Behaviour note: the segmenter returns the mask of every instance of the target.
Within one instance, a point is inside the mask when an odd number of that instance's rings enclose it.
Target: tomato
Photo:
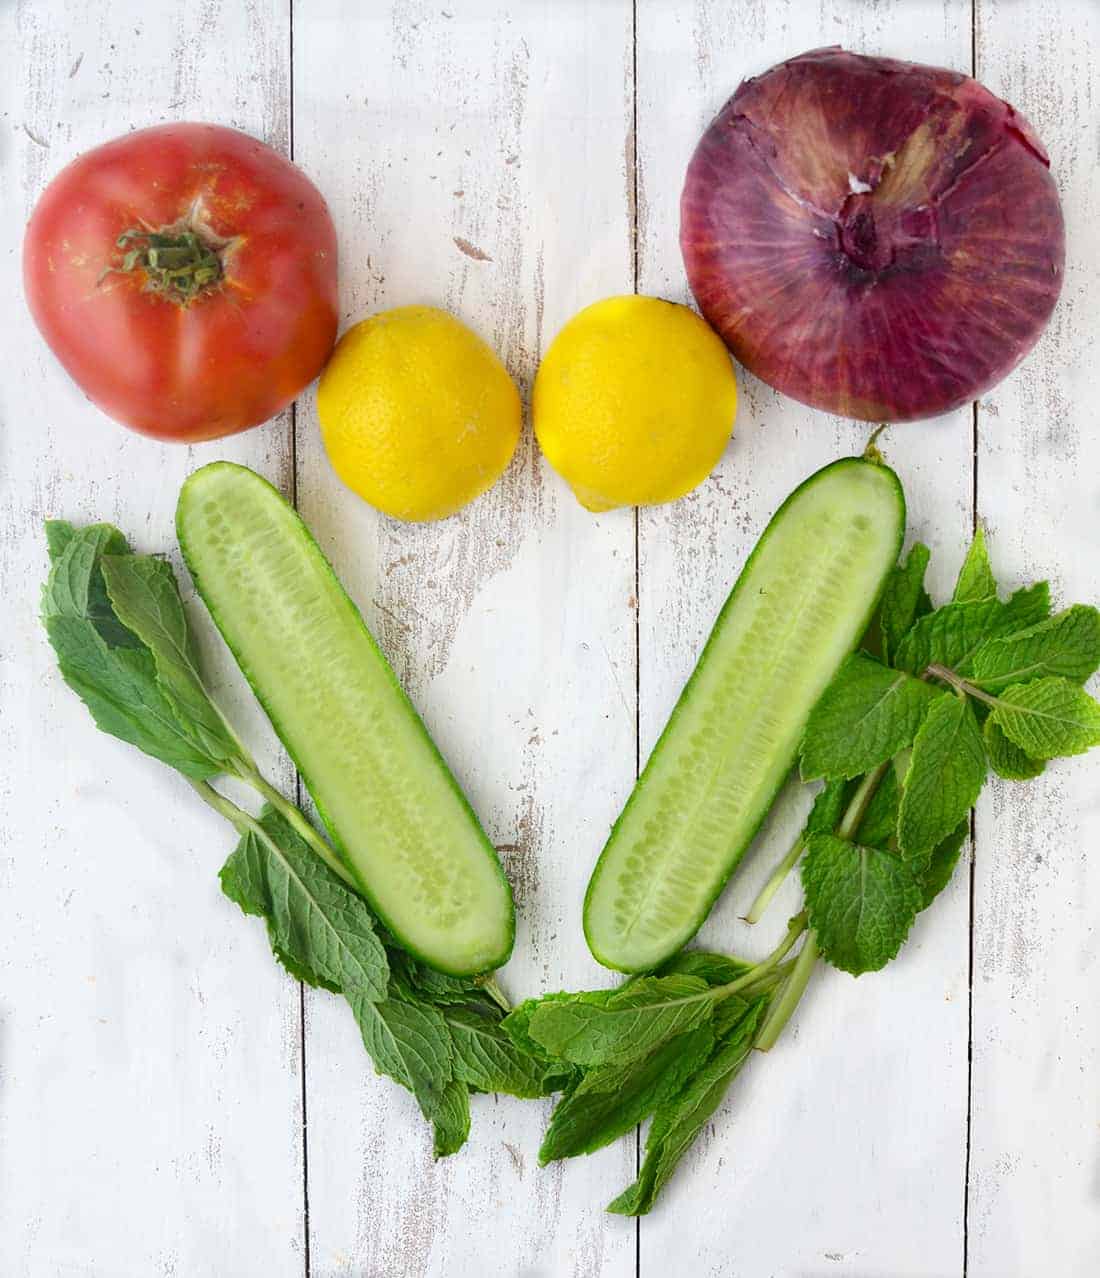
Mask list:
[[[123,424],[155,438],[189,442],[226,436],[266,421],[298,395],[319,372],[331,352],[337,328],[336,233],[324,199],[303,173],[271,148],[236,130],[207,124],[183,123],[153,127],[113,140],[79,157],[51,181],[32,214],[24,245],[24,289],[36,323],[59,360],[92,401]]]

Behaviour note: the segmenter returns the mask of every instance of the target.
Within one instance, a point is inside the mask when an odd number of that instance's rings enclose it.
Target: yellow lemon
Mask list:
[[[736,381],[726,347],[714,332],[691,308],[650,297],[629,295],[605,299],[582,310],[559,332],[538,368],[532,400],[534,429],[543,452],[585,508],[597,512],[621,506],[656,504],[675,500],[702,482],[717,463],[730,436],[736,411]]]
[[[519,394],[505,367],[486,343],[453,316],[433,307],[409,306],[384,311],[357,324],[342,336],[320,379],[317,402],[321,431],[330,461],[342,481],[372,505],[391,516],[412,522],[448,517],[490,487],[506,469],[519,439],[522,412]]]

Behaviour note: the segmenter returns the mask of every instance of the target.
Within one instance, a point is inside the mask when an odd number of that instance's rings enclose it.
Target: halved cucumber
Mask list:
[[[476,974],[499,966],[509,958],[515,934],[512,894],[494,850],[392,670],[301,519],[272,486],[249,469],[219,461],[197,471],[184,483],[177,511],[177,532],[187,565],[205,603],[302,776],[338,848],[383,923],[404,946],[433,967],[457,975]]]
[[[789,496],[764,531],[720,613],[703,652],[596,864],[584,902],[584,929],[591,952],[602,964],[628,973],[651,969],[682,947],[699,928],[755,834],[792,765],[811,709],[864,631],[900,549],[905,527],[905,500],[896,474],[881,464],[849,457],[819,470]]]

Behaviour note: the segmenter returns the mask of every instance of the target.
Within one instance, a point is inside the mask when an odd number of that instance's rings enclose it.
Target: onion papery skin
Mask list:
[[[957,72],[828,48],[808,52],[743,82],[703,135],[689,164],[681,204],[681,245],[689,282],[700,309],[740,362],[761,380],[803,403],[835,414],[870,421],[906,421],[940,415],[975,399],[1006,376],[1034,345],[1052,313],[1064,276],[1064,223],[1047,153],[1026,120],[974,80]]]

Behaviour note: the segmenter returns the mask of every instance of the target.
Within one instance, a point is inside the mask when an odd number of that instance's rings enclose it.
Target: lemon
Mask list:
[[[425,521],[448,517],[490,487],[506,469],[515,449],[521,429],[521,405],[518,391],[501,361],[484,341],[449,313],[432,307],[406,306],[379,313],[355,325],[342,336],[319,382],[317,405],[323,440],[333,468],[344,483],[377,509],[402,520]]]
[[[630,295],[607,298],[580,311],[557,335],[539,366],[533,393],[533,425],[542,451],[587,510],[602,511],[621,506],[656,504],[676,500],[703,481],[717,463],[730,436],[736,410],[736,382],[727,349],[710,327],[691,308],[650,297]]]

